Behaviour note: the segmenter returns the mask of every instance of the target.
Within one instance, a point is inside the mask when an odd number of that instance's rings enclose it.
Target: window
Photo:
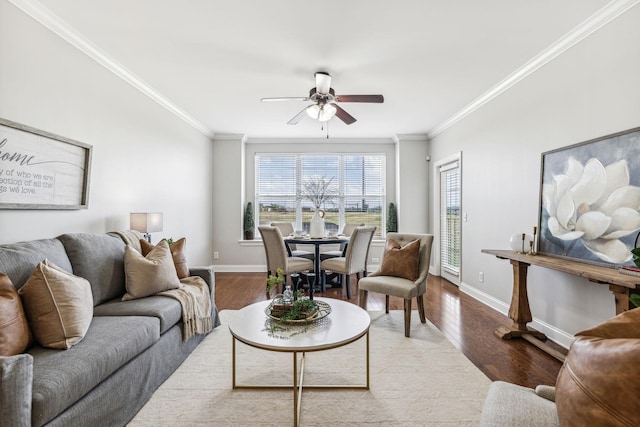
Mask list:
[[[337,196],[333,199],[326,202],[321,207],[325,212],[325,226],[328,231],[340,231],[345,223],[363,223],[377,226],[376,235],[381,237],[385,222],[385,166],[386,159],[384,154],[350,154],[256,154],[255,161],[256,192],[255,199],[257,223],[263,225],[276,221],[290,221],[298,228],[308,232],[315,208],[311,202],[305,198],[303,193],[304,183],[310,180],[322,178],[330,182],[330,187]]]
[[[459,277],[460,269],[461,233],[461,183],[459,162],[457,161],[440,166],[440,180],[441,188],[440,193],[441,201],[440,206],[441,210],[440,215],[440,219],[441,245],[440,250],[441,266],[443,273],[447,273],[453,276]]]

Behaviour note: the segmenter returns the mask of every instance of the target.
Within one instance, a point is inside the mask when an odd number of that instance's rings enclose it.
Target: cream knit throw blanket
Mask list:
[[[133,230],[124,230],[120,231],[110,232],[119,236],[124,242],[126,244],[130,245],[139,252],[141,252],[141,246],[140,241],[144,236],[140,232]]]
[[[211,313],[211,302],[208,285],[200,276],[191,276],[179,280],[183,286],[179,288],[161,292],[156,294],[170,297],[179,301],[182,307],[182,316],[183,326],[182,333],[183,341],[187,341],[191,337],[196,334],[204,334],[208,333],[212,330]]]

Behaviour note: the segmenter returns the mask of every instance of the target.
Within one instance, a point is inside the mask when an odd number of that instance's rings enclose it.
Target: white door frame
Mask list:
[[[461,284],[462,268],[462,254],[460,254],[460,270],[457,276],[441,268],[441,258],[440,254],[441,236],[441,220],[440,216],[441,208],[441,189],[440,168],[448,163],[458,162],[460,170],[461,198],[461,204],[460,208],[462,213],[462,152],[457,152],[435,163],[434,172],[434,194],[436,194],[434,202],[434,237],[435,249],[434,253],[435,269],[434,273],[459,286]],[[461,225],[461,248],[462,246],[462,223]]]

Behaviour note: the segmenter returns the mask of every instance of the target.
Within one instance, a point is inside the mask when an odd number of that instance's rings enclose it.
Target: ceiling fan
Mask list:
[[[296,125],[307,115],[316,120],[323,122],[330,120],[335,115],[347,125],[354,123],[356,119],[339,106],[336,102],[384,103],[384,99],[382,95],[335,95],[335,91],[331,86],[331,76],[326,72],[319,71],[315,73],[316,86],[310,89],[309,97],[287,97],[263,98],[260,100],[265,102],[278,101],[312,101],[313,103],[305,108],[288,122],[289,125]]]

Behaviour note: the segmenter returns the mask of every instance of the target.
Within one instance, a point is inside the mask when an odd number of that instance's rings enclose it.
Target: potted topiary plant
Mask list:
[[[388,210],[386,229],[387,232],[397,232],[398,230],[397,217],[397,212],[396,207],[394,203],[389,203]]]
[[[244,221],[243,225],[244,237],[245,240],[253,240],[254,238],[255,227],[254,216],[254,212],[252,202],[248,202],[245,209],[244,216]]]

